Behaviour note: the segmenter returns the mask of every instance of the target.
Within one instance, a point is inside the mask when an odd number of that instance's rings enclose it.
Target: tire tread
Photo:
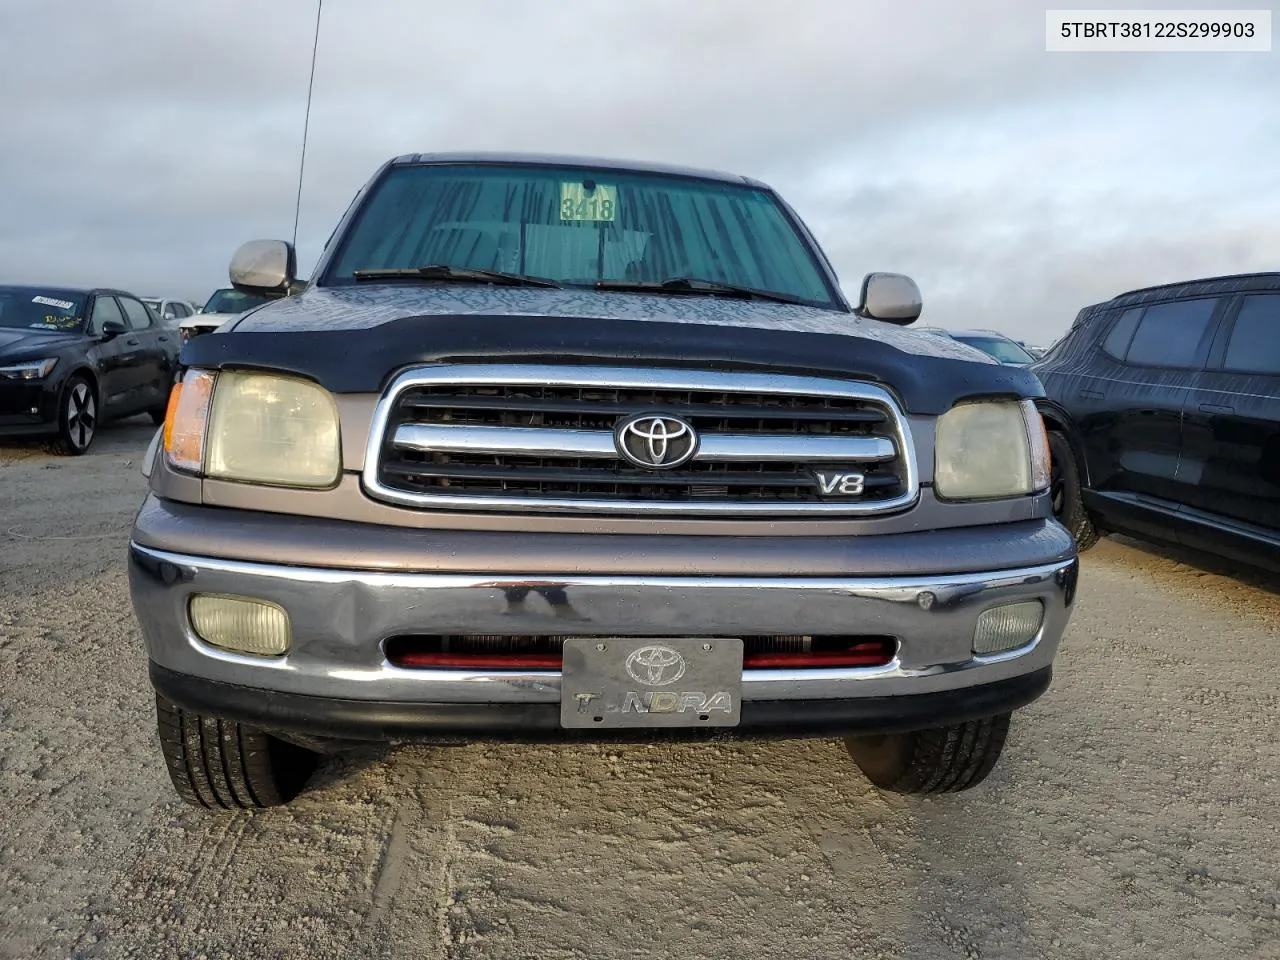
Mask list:
[[[317,758],[315,754],[282,742],[263,731],[229,720],[189,713],[157,695],[156,702],[158,736],[169,774],[178,795],[188,803],[210,809],[249,809],[270,807],[286,803],[298,793],[314,768]]]
[[[999,715],[933,729],[893,735],[897,760],[886,767],[869,764],[862,768],[880,789],[903,794],[929,794],[964,791],[978,785],[991,773],[1002,752],[1010,725],[1011,713]],[[849,738],[845,744],[860,767],[869,758],[869,750],[860,738]]]

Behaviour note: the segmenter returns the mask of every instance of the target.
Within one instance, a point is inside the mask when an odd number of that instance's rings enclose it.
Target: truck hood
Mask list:
[[[182,363],[190,367],[257,366],[309,376],[336,393],[379,393],[397,371],[417,363],[474,361],[670,365],[817,374],[878,382],[895,392],[909,411],[938,414],[963,395],[1042,397],[1040,383],[1031,372],[999,364],[987,354],[962,344],[843,312],[795,305],[684,295],[643,295],[582,290],[419,284],[380,284],[314,289],[248,311],[210,336],[194,338],[182,348]]]
[[[380,284],[371,286],[312,288],[296,297],[275,302],[245,313],[234,332],[362,330],[412,316],[450,316],[567,317],[704,324],[826,334],[874,339],[914,353],[988,363],[996,362],[988,354],[953,340],[935,342],[908,329],[846,313],[797,305],[688,295],[647,295],[572,289],[400,284]]]

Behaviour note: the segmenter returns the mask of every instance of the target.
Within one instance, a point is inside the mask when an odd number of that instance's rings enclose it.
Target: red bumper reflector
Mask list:
[[[814,652],[768,652],[747,654],[744,658],[744,669],[813,668],[844,668],[882,666],[891,662],[896,652],[896,644],[891,641],[876,641],[854,644],[846,649]]]
[[[771,652],[746,654],[743,669],[830,668],[849,668],[882,666],[892,662],[897,644],[886,641],[856,644],[844,650],[813,652]],[[405,651],[397,653],[388,659],[395,665],[403,668],[478,669],[507,670],[558,670],[562,668],[562,655],[557,653],[519,654],[479,654]]]
[[[562,666],[562,657],[560,653],[537,654],[478,654],[423,652],[406,652],[389,659],[395,666],[413,668],[476,669],[518,670],[522,669],[559,670]]]

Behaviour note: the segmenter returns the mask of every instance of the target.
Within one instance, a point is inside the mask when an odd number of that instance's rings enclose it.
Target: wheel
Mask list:
[[[54,443],[55,450],[66,455],[78,456],[87,453],[94,439],[98,422],[95,391],[90,382],[81,375],[73,375],[65,384],[59,404],[58,417],[58,436]]]
[[[900,734],[846,738],[845,745],[851,757],[871,782],[883,790],[907,794],[941,793],[967,790],[979,784],[990,774],[1001,754],[1010,724],[1011,712],[996,716],[943,727]]]
[[[1049,439],[1052,464],[1050,485],[1054,516],[1065,526],[1075,539],[1078,551],[1085,551],[1091,548],[1098,542],[1100,534],[1089,515],[1083,503],[1079,469],[1070,444],[1065,435],[1058,432],[1049,432]]]
[[[254,809],[286,804],[300,792],[316,766],[318,755],[259,730],[231,721],[187,712],[157,695],[157,723],[162,752],[174,787],[184,802],[212,809]]]

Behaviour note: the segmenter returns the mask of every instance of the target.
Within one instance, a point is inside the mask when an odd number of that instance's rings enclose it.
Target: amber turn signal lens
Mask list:
[[[164,429],[164,446],[167,462],[176,469],[191,472],[198,472],[202,469],[206,427],[216,374],[206,371],[190,370],[171,394]]]
[[[175,417],[182,391],[183,385],[180,381],[171,390],[168,401],[163,429],[163,447],[167,452],[170,448]]]

